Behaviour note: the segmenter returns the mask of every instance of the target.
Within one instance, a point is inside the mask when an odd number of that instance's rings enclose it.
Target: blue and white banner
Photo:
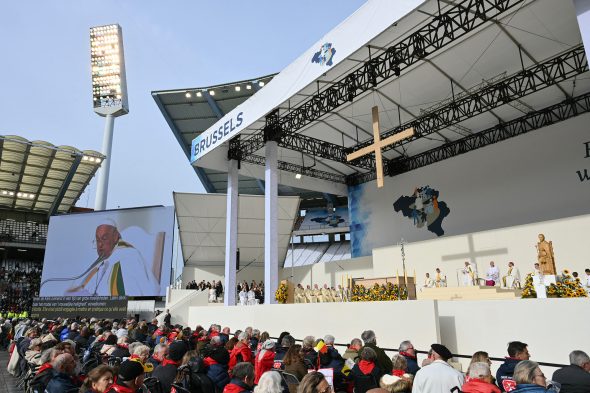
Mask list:
[[[421,4],[425,0],[369,0],[353,14],[320,39],[310,48],[269,82],[266,86],[246,101],[237,107],[192,141],[191,164],[196,161],[225,142],[234,137],[312,83],[330,68],[335,66],[364,46],[404,16]]]

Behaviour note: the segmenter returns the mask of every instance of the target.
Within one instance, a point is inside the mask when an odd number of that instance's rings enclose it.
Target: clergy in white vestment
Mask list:
[[[499,269],[495,264],[493,261],[490,261],[490,266],[487,272],[486,277],[486,286],[494,286],[498,283],[499,279]]]
[[[513,262],[509,262],[508,265],[508,269],[506,275],[502,277],[502,282],[504,287],[510,288],[514,288],[515,287],[520,286],[520,276],[519,269],[515,266]]]
[[[435,286],[438,287],[446,287],[447,285],[446,280],[446,276],[441,272],[440,268],[436,268],[434,280],[435,282]]]
[[[238,296],[239,296],[240,305],[244,306],[247,305],[247,299],[248,295],[245,289],[245,286],[242,286]]]
[[[256,305],[255,294],[253,287],[251,287],[249,291],[247,293],[247,304],[250,305]]]
[[[463,374],[455,369],[447,362],[452,356],[451,352],[444,346],[440,344],[432,344],[428,357],[431,363],[423,367],[416,373],[413,384],[412,393],[448,393],[455,387],[461,388],[464,382],[464,378]]]
[[[472,286],[474,285],[474,281],[475,275],[473,268],[470,263],[466,260],[464,268],[461,269],[463,280],[463,286]]]
[[[585,277],[583,282],[581,283],[584,285],[590,288],[590,269],[585,269]]]
[[[429,273],[426,273],[426,276],[424,282],[423,288],[431,288],[435,286],[435,283],[433,279],[431,278]]]

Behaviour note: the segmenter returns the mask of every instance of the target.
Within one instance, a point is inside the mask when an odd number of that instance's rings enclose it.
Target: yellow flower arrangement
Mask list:
[[[275,299],[281,304],[285,304],[287,303],[288,293],[288,287],[286,283],[281,283],[275,293]]]
[[[561,276],[558,278],[558,282],[554,284],[553,283],[548,286],[546,292],[548,297],[555,298],[565,298],[588,297],[587,292],[581,284],[579,278],[574,279],[570,274],[569,270],[564,269]],[[522,293],[522,298],[536,298],[537,296],[536,292],[533,286],[532,273],[529,273],[526,278]]]
[[[352,292],[351,301],[355,302],[374,301],[386,301],[407,300],[408,296],[407,291],[405,287],[398,287],[398,286],[388,282],[387,284],[374,284],[372,287],[368,288],[363,285],[354,285]]]

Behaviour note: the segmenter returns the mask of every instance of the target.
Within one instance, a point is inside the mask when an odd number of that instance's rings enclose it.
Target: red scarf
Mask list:
[[[392,375],[399,377],[402,377],[404,375],[405,371],[403,370],[393,370],[392,373]]]
[[[128,358],[131,359],[139,359],[140,357],[139,355],[133,354]]]
[[[203,359],[203,363],[208,367],[214,364],[218,364],[219,363],[210,357],[206,357]]]
[[[52,369],[53,368],[51,364],[52,363],[44,363],[44,364],[40,366],[36,373],[37,374],[39,374],[44,371],[48,369]]]
[[[373,370],[375,366],[375,363],[371,361],[364,360],[360,360],[358,364],[359,368],[362,373],[366,375],[370,374]]]
[[[400,351],[399,354],[405,357],[406,357],[416,360],[417,358],[417,357],[406,352],[402,351]]]
[[[162,361],[161,366],[171,365],[175,365],[173,366],[179,367],[181,363],[181,361],[174,361],[170,359],[166,358]]]

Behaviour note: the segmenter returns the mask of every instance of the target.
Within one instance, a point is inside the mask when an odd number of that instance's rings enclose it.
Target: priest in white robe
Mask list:
[[[513,262],[509,262],[508,264],[508,268],[507,273],[506,275],[502,277],[502,282],[503,286],[509,288],[513,288],[519,286],[520,286],[520,274],[518,268],[516,267],[515,266]]]
[[[474,285],[475,274],[473,268],[470,263],[471,262],[465,261],[465,266],[461,269],[463,281],[463,286],[474,286],[475,284]]]
[[[498,283],[499,279],[499,269],[495,264],[493,261],[490,261],[490,266],[487,272],[486,277],[486,286],[494,286]]]

